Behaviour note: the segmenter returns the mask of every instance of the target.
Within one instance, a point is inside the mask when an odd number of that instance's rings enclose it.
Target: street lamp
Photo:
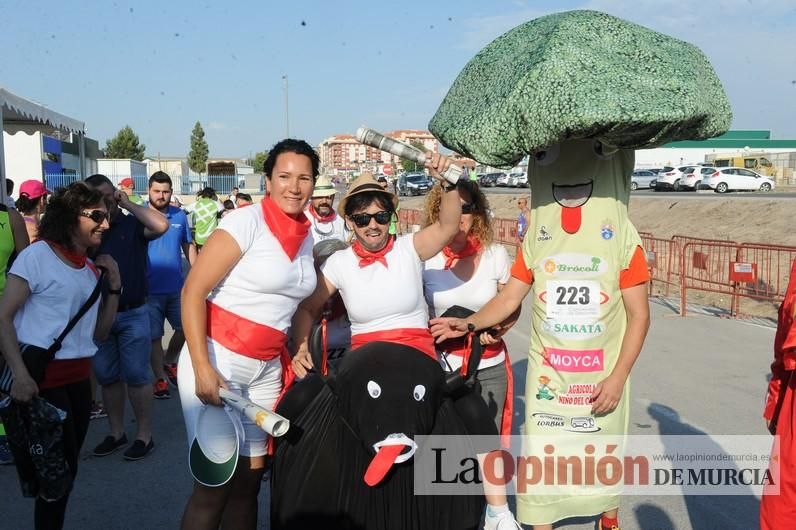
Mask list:
[[[286,74],[281,77],[284,81],[285,95],[285,120],[286,134],[286,138],[290,138],[289,131],[289,117],[288,94],[288,75]]]

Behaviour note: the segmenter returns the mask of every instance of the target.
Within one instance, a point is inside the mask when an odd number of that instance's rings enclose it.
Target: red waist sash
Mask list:
[[[207,300],[207,335],[226,348],[243,356],[265,361],[274,359],[287,352],[287,334],[263,324],[257,323],[235,314]]]
[[[434,345],[434,340],[427,328],[398,328],[400,329],[384,330],[357,334],[353,334],[351,340],[351,348],[355,349],[368,343],[377,341],[390,342],[409,346],[421,351],[436,361],[438,359]]]

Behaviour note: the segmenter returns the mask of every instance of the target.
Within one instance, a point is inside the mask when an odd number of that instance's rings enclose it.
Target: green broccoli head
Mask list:
[[[596,11],[570,11],[534,19],[503,34],[479,52],[462,70],[429,124],[430,131],[447,147],[487,164],[501,166],[516,164],[523,156],[568,139],[593,138],[620,148],[649,148],[676,140],[709,138],[723,133],[729,128],[732,116],[728,99],[718,78],[705,55],[695,46],[618,18]]]

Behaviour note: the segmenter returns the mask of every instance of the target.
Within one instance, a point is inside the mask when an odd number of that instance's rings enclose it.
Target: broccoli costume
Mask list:
[[[530,224],[521,248],[524,261],[533,274],[533,323],[526,384],[526,433],[564,442],[582,436],[581,448],[591,433],[623,436],[627,430],[630,383],[626,382],[619,405],[610,415],[592,416],[590,398],[595,385],[607,377],[615,366],[627,326],[619,279],[641,241],[627,214],[634,148],[652,147],[675,140],[708,138],[725,132],[732,120],[728,100],[706,57],[694,46],[600,12],[574,11],[537,18],[510,31],[489,44],[462,70],[428,127],[445,146],[488,165],[514,165],[530,153],[528,172],[532,193]],[[591,515],[619,507],[618,489],[583,486],[558,496],[552,489],[517,496],[518,519],[525,524],[549,524],[567,517]],[[542,449],[532,440],[522,449],[530,454],[542,456]]]

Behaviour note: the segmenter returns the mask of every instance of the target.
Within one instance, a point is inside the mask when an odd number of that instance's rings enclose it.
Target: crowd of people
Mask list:
[[[155,449],[152,427],[153,399],[171,398],[170,386],[178,388],[189,446],[195,441],[198,422],[227,423],[235,413],[223,408],[219,388],[231,390],[267,409],[274,409],[283,393],[311,373],[327,369],[317,364],[312,337],[322,324],[328,348],[339,356],[376,341],[410,346],[437,362],[448,373],[459,372],[467,361],[471,338],[481,344],[482,354],[475,373],[477,404],[460,402],[461,415],[470,434],[507,435],[512,433],[513,375],[504,335],[514,324],[535,277],[521,252],[513,263],[504,247],[494,242],[487,198],[476,182],[464,179],[451,186],[442,176],[452,160],[430,153],[425,168],[440,181],[427,196],[423,226],[403,235],[398,222],[398,197],[371,174],[361,173],[335,207],[336,188],[331,180],[319,174],[319,157],[306,141],[286,139],[273,146],[265,163],[266,195],[259,204],[237,188],[222,202],[213,188],[202,189],[193,204],[177,207],[169,174],[159,171],[149,177],[146,202],[134,200],[134,182],[127,178],[116,185],[102,174],[51,192],[39,181],[23,182],[13,209],[0,204],[0,268],[0,325],[0,350],[14,377],[9,396],[16,402],[30,403],[38,396],[67,413],[63,428],[63,458],[74,481],[98,384],[108,420],[107,436],[91,452],[99,458],[123,449],[125,460],[142,460]],[[240,445],[235,473],[227,483],[210,486],[196,479],[182,517],[182,528],[256,528],[259,487],[268,463],[268,435],[244,414],[233,417],[241,432],[219,429],[212,443],[224,448],[235,436]],[[625,381],[640,350],[648,323],[644,254],[637,248],[615,282],[619,298],[623,300],[627,321],[617,341],[616,381],[609,376],[595,385],[592,414],[609,415],[620,405]],[[519,529],[503,489],[484,487],[486,529]],[[67,335],[40,376],[33,374],[24,353],[27,344],[45,349],[87,302],[90,306]],[[69,492],[56,499],[36,498],[35,528],[62,528]],[[529,231],[530,211],[522,198],[517,225],[520,239]],[[134,411],[136,432],[128,438],[123,417],[127,400]],[[603,512],[600,528],[619,528],[616,509]],[[99,280],[102,292],[95,304],[90,296]],[[164,348],[165,322],[175,331]],[[449,314],[449,310],[466,308],[466,314]]]

